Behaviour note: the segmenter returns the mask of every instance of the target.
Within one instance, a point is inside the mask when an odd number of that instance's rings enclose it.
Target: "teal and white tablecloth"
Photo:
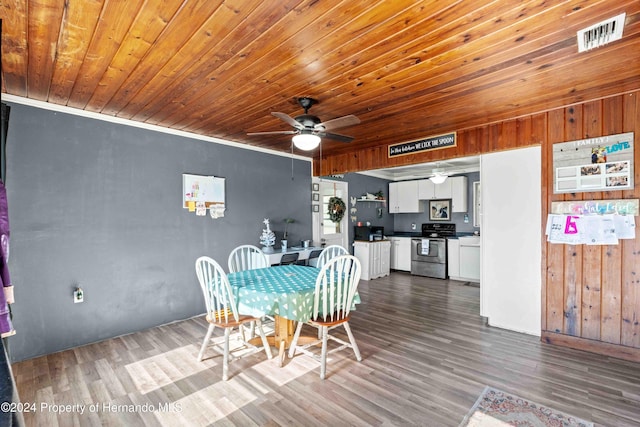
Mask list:
[[[271,315],[277,315],[291,320],[302,321],[307,321],[312,317],[313,309],[315,282],[321,270],[316,268],[296,265],[287,265],[243,271],[229,274],[228,278],[233,289],[236,297],[240,313],[254,316]],[[357,295],[353,302],[360,303],[359,297]]]

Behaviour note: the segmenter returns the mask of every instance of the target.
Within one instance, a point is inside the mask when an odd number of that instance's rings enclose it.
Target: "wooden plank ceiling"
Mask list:
[[[632,0],[465,1],[461,0],[428,1],[206,0],[2,0],[2,92],[14,95],[286,152],[291,150],[290,135],[246,136],[248,132],[290,130],[290,126],[269,113],[282,112],[293,117],[303,113],[294,99],[305,95],[320,100],[309,112],[324,121],[349,114],[356,115],[362,123],[334,131],[355,138],[350,144],[323,139],[323,155],[396,143],[454,131],[640,88],[640,1]],[[623,39],[585,53],[578,53],[576,31],[622,13],[627,13]],[[300,155],[314,156],[318,153],[296,151]]]

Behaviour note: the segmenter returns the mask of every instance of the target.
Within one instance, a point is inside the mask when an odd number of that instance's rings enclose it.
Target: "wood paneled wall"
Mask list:
[[[431,162],[453,158],[471,156],[491,152],[542,144],[546,137],[546,113],[542,113],[480,127],[457,131],[457,145],[453,147],[391,158],[388,157],[388,145],[368,149],[358,150],[345,154],[323,157],[321,161],[314,159],[314,176],[321,176],[370,170],[381,168],[392,167]]]
[[[543,260],[545,269],[543,275],[546,279],[543,296],[543,339],[549,342],[607,354],[640,362],[640,235],[636,224],[636,238],[632,240],[623,240],[617,245],[595,246],[546,244]],[[640,150],[634,146],[634,176],[635,190],[609,191],[554,195],[552,191],[553,172],[552,167],[552,143],[630,132],[634,132],[636,145],[640,131],[640,91],[586,103],[548,112],[548,141],[543,151],[543,166],[545,197],[545,217],[551,201],[640,198]]]
[[[543,241],[542,267],[543,284],[542,295],[542,339],[548,342],[633,360],[640,361],[640,232],[636,223],[636,239],[624,240],[618,245],[597,246],[549,244]],[[640,150],[636,146],[634,152],[635,190],[611,191],[553,195],[553,182],[552,145],[556,143],[634,131],[636,145],[640,134],[640,90],[608,98],[591,101],[529,116],[457,132],[457,147],[389,159],[386,146],[325,158],[313,165],[316,174],[325,175],[436,161],[442,159],[461,157],[534,145],[542,145],[542,205],[543,227],[552,201],[640,198]]]

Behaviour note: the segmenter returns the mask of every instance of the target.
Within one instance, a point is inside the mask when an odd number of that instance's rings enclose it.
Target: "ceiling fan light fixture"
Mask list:
[[[318,147],[320,143],[321,139],[320,137],[311,133],[301,133],[293,136],[292,140],[294,144],[297,148],[301,150],[308,151],[312,150]]]
[[[438,172],[435,172],[433,176],[429,177],[429,181],[430,180],[435,184],[440,184],[444,183],[447,178],[447,175],[444,175]]]

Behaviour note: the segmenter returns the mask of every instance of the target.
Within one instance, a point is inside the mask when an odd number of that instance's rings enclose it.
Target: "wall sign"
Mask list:
[[[631,215],[638,216],[640,213],[639,209],[640,203],[640,199],[617,199],[613,200],[596,200],[572,201],[552,202],[551,207],[551,213],[554,214],[580,215],[595,214],[608,214]]]
[[[634,140],[634,132],[554,144],[553,148],[554,194],[630,189],[634,188],[633,176]]]
[[[424,151],[452,147],[456,147],[456,132],[452,133],[434,136],[423,139],[407,142],[389,145],[388,157],[392,157],[411,154]]]

